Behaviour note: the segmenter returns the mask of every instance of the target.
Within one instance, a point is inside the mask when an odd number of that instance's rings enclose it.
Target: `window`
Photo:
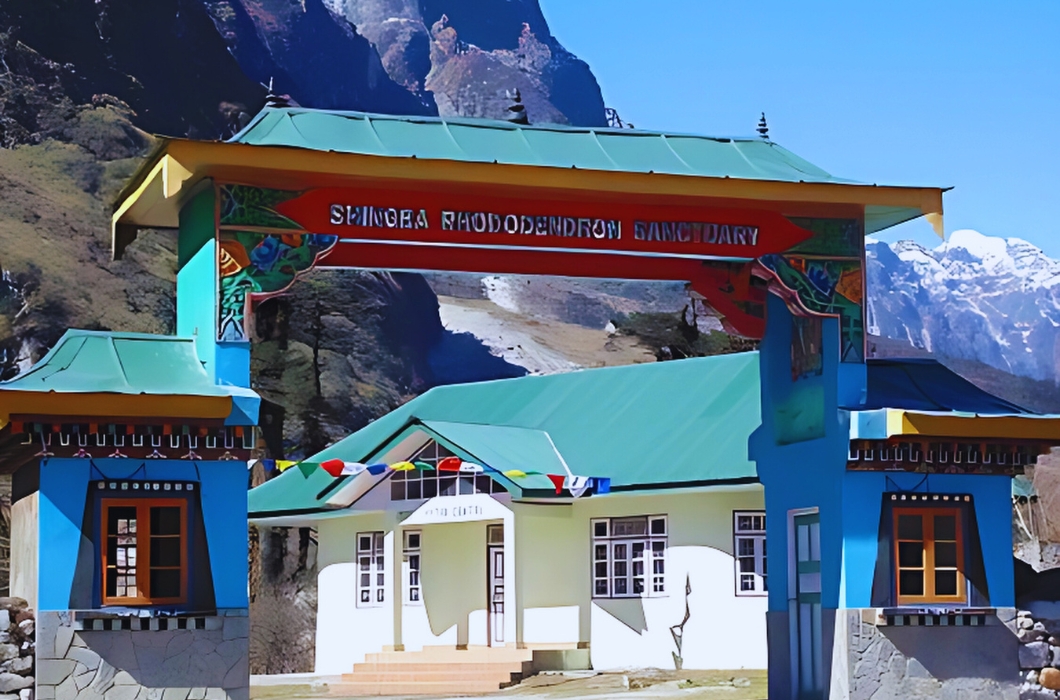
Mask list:
[[[422,533],[418,531],[404,531],[403,552],[405,583],[405,600],[406,604],[418,605],[422,603],[421,595],[422,591],[420,579],[421,571],[421,551]]]
[[[102,515],[101,530],[102,537],[101,560],[103,605],[147,605],[181,603],[187,599],[187,538],[186,501],[179,499],[123,499],[102,499],[101,506]]]
[[[736,584],[736,595],[741,596],[765,595],[767,590],[765,544],[766,540],[765,523],[765,513],[760,511],[736,511],[734,515],[734,548]]]
[[[358,607],[374,607],[382,605],[385,599],[384,546],[384,533],[380,532],[357,533],[358,584],[357,582]]]
[[[963,568],[963,541],[959,508],[926,508],[895,508],[893,512],[896,561],[897,600],[899,605],[922,603],[966,603],[967,597]]]
[[[665,556],[667,544],[667,518],[661,515],[602,519],[591,520],[592,536],[593,597],[602,598],[645,597],[665,595]]]
[[[432,440],[413,457],[409,461],[427,463],[436,469],[430,470],[415,470],[394,472],[390,478],[391,490],[391,500],[414,500],[445,496],[481,493],[507,493],[506,489],[486,474],[466,474],[446,471],[440,473],[436,468],[438,463],[443,459],[454,455],[444,447]]]

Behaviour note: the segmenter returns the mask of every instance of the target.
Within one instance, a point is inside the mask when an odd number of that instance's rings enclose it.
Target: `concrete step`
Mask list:
[[[522,677],[519,672],[506,669],[494,669],[474,671],[470,671],[463,669],[454,669],[447,671],[409,671],[399,670],[377,671],[357,671],[352,674],[344,674],[341,682],[361,683],[434,682],[463,681],[475,682],[480,681],[490,681],[496,688],[498,684],[510,682],[515,678]]]
[[[354,664],[353,673],[358,674],[369,672],[403,672],[426,673],[447,673],[452,672],[473,673],[502,670],[521,671],[525,662],[513,661],[509,662],[477,663],[473,662],[450,663],[428,662],[417,663],[409,662],[400,663],[370,662]]]
[[[459,663],[516,663],[532,660],[534,653],[530,650],[511,648],[490,648],[485,647],[460,650],[452,648],[426,648],[421,651],[368,653],[365,659],[366,663],[394,664],[399,663],[440,663],[444,664]]]
[[[381,682],[344,681],[329,686],[330,694],[334,697],[424,695],[463,695],[496,693],[502,684],[494,680],[462,680]]]

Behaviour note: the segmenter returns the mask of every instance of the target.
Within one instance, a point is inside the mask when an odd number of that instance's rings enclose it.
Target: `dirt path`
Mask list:
[[[546,374],[582,368],[622,365],[655,361],[654,357],[648,349],[638,344],[635,338],[610,335],[605,331],[557,321],[530,317],[513,312],[485,299],[467,299],[439,296],[440,316],[443,324],[449,331],[472,333],[496,354],[513,364],[524,367],[533,374]]]

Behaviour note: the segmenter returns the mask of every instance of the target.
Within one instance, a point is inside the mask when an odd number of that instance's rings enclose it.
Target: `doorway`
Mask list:
[[[820,518],[818,512],[794,516],[795,564],[795,602],[794,611],[796,618],[795,650],[797,674],[797,700],[823,700],[824,694],[822,640]]]
[[[487,525],[487,608],[488,642],[491,647],[505,646],[504,596],[505,592],[504,577],[505,556],[504,551],[504,528],[502,524]]]

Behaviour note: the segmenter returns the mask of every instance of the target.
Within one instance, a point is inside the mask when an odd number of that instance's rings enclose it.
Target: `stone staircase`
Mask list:
[[[344,696],[465,695],[495,692],[521,680],[525,668],[529,671],[533,657],[533,651],[508,647],[501,648],[473,647],[463,650],[450,647],[425,647],[421,652],[386,652],[367,654],[365,662],[354,665],[353,672],[342,676],[341,683],[331,685],[331,694]]]

